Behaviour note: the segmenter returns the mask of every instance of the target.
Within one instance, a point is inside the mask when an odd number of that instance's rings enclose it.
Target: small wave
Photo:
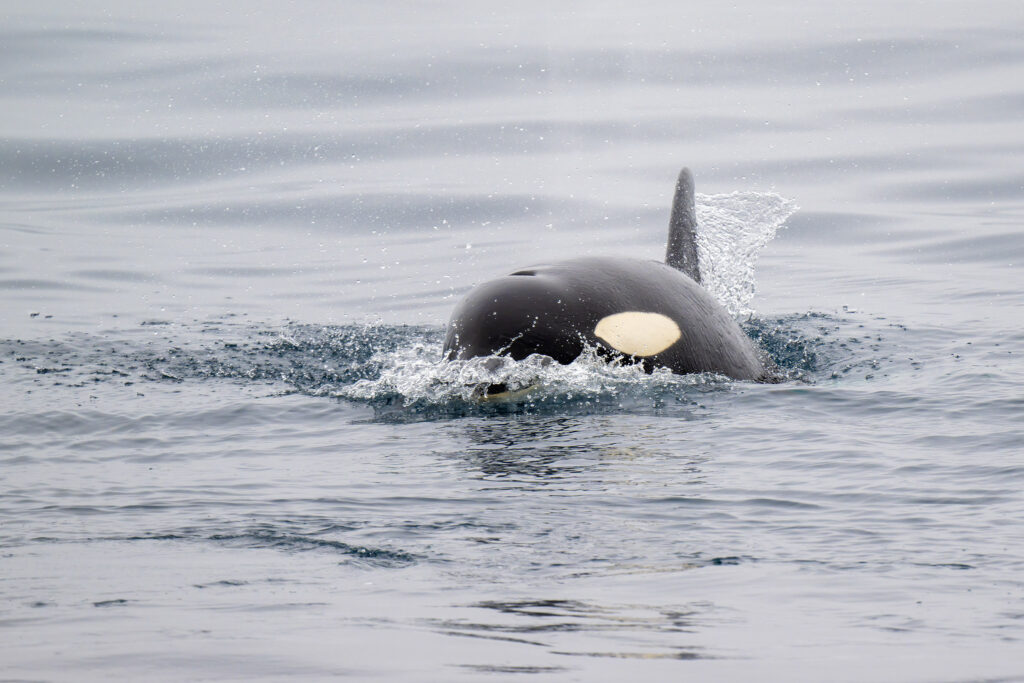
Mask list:
[[[254,530],[249,532],[218,534],[210,535],[209,540],[222,544],[238,547],[255,548],[268,548],[294,552],[319,551],[336,553],[344,557],[346,561],[353,561],[383,567],[398,567],[414,564],[416,559],[412,554],[399,550],[358,546],[330,539],[269,530]]]
[[[805,380],[822,369],[826,362],[825,349],[827,343],[825,339],[831,332],[828,328],[828,322],[836,322],[822,313],[809,313],[796,316],[769,318],[750,318],[741,325],[745,332],[776,365],[789,380]]]

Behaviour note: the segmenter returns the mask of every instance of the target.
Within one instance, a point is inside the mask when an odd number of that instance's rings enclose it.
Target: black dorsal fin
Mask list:
[[[671,214],[666,255],[666,264],[683,272],[697,282],[701,282],[696,239],[697,223],[695,209],[694,177],[688,168],[683,168],[678,177]]]

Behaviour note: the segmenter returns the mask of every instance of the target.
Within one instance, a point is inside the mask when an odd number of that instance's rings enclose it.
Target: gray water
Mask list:
[[[517,3],[512,7],[451,3],[165,3],[6,3],[0,28],[0,679],[18,680],[534,680],[1024,681],[1024,281],[1024,6],[1017,2],[715,4]],[[587,359],[556,371],[527,403],[484,406],[465,399],[437,360],[446,317],[473,284],[529,264],[579,254],[661,258],[675,173],[692,167],[705,214],[716,206],[743,218],[782,204],[801,207],[724,284],[738,291],[757,285],[742,326],[789,376],[777,385],[637,372]],[[749,217],[746,236],[770,236],[771,225]]]

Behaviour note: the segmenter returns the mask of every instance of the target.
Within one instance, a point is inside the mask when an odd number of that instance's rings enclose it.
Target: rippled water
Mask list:
[[[496,7],[454,4],[206,4],[6,7],[0,30],[0,615],[0,677],[21,680],[215,680],[343,677],[418,680],[1024,680],[1024,297],[1019,267],[1024,258],[1024,7],[1017,3],[676,5],[593,3]],[[521,403],[485,404],[471,398],[479,364],[438,365],[443,326],[455,302],[476,282],[565,254],[661,258],[675,174],[685,164],[695,171],[711,287],[789,378],[772,386],[638,370],[585,357],[565,368],[514,363],[498,372],[542,387]]]

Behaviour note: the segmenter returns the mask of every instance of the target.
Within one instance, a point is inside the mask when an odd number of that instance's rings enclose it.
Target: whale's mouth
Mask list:
[[[501,383],[486,385],[480,385],[474,392],[474,398],[479,401],[484,402],[509,402],[523,399],[536,390],[541,385],[538,383],[531,384],[524,387],[514,388],[510,388],[508,384]]]
[[[533,353],[525,362],[517,361],[509,355],[496,355],[470,359],[470,367],[475,369],[464,383],[471,399],[478,402],[503,402],[518,401],[533,393],[541,386],[542,380],[541,371],[555,362],[552,358]]]

